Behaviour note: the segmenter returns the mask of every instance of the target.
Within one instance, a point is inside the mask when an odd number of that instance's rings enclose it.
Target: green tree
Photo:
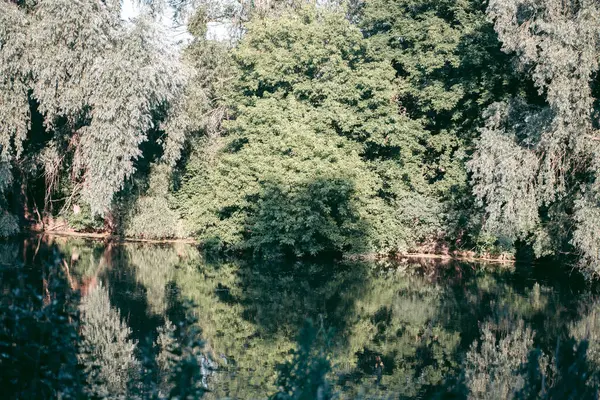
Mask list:
[[[427,196],[419,139],[424,133],[420,126],[398,112],[393,84],[394,72],[386,62],[373,61],[371,50],[358,29],[350,24],[341,13],[324,8],[305,7],[300,10],[286,12],[282,16],[257,19],[250,23],[245,37],[234,52],[236,76],[228,97],[233,119],[226,124],[226,132],[217,159],[187,173],[181,189],[182,211],[191,229],[205,242],[213,241],[232,248],[251,248],[260,253],[271,254],[290,252],[297,255],[309,255],[329,251],[384,251],[405,250],[437,228],[437,203]]]
[[[444,238],[461,247],[477,240],[480,214],[475,211],[469,190],[465,163],[472,151],[473,140],[479,136],[478,129],[484,122],[482,112],[488,105],[527,88],[520,75],[515,73],[510,57],[501,51],[501,45],[491,23],[486,16],[487,1],[469,0],[375,0],[364,2],[359,9],[357,18],[377,58],[391,63],[396,71],[397,102],[410,117],[421,122],[428,133],[419,140],[425,150],[425,176],[432,192],[445,206]]]

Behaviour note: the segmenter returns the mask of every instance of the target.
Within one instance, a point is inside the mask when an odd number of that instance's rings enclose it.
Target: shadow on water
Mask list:
[[[257,335],[266,336],[282,333],[294,335],[302,326],[307,318],[322,324],[326,327],[335,329],[339,334],[343,334],[349,321],[347,317],[356,313],[355,302],[363,291],[368,272],[366,264],[360,263],[308,262],[282,262],[245,263],[241,266],[239,274],[239,284],[242,289],[240,297],[228,300],[236,302],[244,307],[243,317],[257,326]]]
[[[82,395],[77,363],[78,312],[79,296],[69,286],[69,273],[63,264],[58,250],[42,241],[36,241],[33,247],[29,241],[0,243],[0,291],[2,295],[0,302],[0,384],[3,398],[14,399],[55,398],[58,392],[66,398],[76,398]]]

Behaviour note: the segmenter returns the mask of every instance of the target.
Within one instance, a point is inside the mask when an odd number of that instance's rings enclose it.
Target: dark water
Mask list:
[[[121,319],[131,330],[129,337],[140,345],[157,338],[157,331],[165,322],[181,320],[185,301],[192,301],[205,344],[204,351],[207,357],[206,384],[211,391],[204,398],[265,398],[276,390],[277,365],[289,359],[299,331],[308,317],[320,330],[332,332],[327,348],[333,368],[330,377],[341,398],[355,398],[360,395],[366,398],[463,398],[465,394],[465,360],[473,342],[480,339],[483,325],[491,326],[499,336],[524,326],[534,330],[533,346],[551,354],[558,341],[585,333],[598,339],[596,291],[576,274],[550,265],[530,266],[497,265],[433,260],[407,260],[394,262],[270,263],[207,260],[191,245],[113,244],[73,238],[40,237],[0,244],[0,288],[5,298],[23,283],[24,270],[41,297],[53,295],[44,283],[50,278],[42,275],[44,261],[57,254],[63,259],[70,286],[81,294],[81,301],[99,288],[107,290],[111,310],[118,310]],[[380,356],[384,364],[381,386],[375,386],[375,356]]]

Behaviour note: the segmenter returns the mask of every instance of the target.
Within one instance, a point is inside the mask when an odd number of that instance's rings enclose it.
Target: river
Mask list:
[[[75,238],[42,236],[0,243],[0,282],[5,304],[27,280],[41,298],[53,298],[48,264],[59,265],[72,290],[81,294],[81,303],[97,289],[108,292],[106,308],[115,311],[124,325],[130,328],[129,340],[137,344],[137,353],[147,343],[154,342],[166,321],[181,321],[186,310],[193,313],[201,330],[205,359],[202,365],[208,399],[236,398],[245,399],[265,398],[277,390],[278,365],[290,359],[298,334],[309,318],[312,322],[331,367],[329,378],[340,398],[461,398],[465,388],[465,365],[471,345],[481,337],[483,326],[491,327],[499,336],[527,326],[533,333],[533,345],[550,355],[559,341],[597,327],[589,319],[596,314],[596,290],[570,269],[548,265],[488,264],[428,259],[410,259],[393,261],[293,262],[259,262],[206,259],[194,246],[187,244],[169,244],[113,243]],[[375,383],[375,359],[381,357],[384,367],[380,386]]]

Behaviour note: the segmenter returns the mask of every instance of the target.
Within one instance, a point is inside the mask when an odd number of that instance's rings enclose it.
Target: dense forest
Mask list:
[[[144,238],[195,238],[208,250],[262,257],[464,251],[481,255],[522,253],[534,257],[557,257],[575,262],[590,276],[597,272],[599,204],[596,176],[598,157],[597,90],[599,11],[595,1],[531,0],[476,1],[382,0],[318,4],[280,1],[244,3],[172,1],[174,20],[187,25],[191,40],[176,46],[156,21],[167,3],[146,0],[144,11],[133,23],[121,19],[121,1],[91,0],[5,1],[0,2],[0,51],[2,236],[33,229],[109,232],[115,235]],[[206,33],[210,22],[228,22],[228,40],[211,40]]]

